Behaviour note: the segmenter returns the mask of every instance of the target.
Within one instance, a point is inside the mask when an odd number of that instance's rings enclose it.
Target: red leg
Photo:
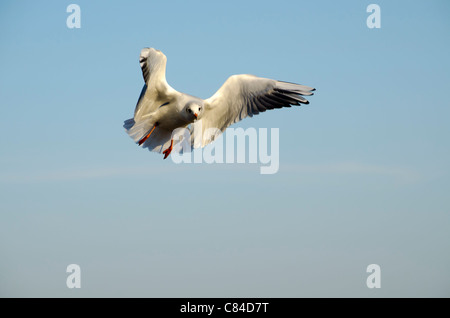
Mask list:
[[[155,124],[149,133],[144,137],[140,140],[139,139],[138,145],[141,146],[150,136],[156,127],[157,127],[158,123],[155,123]]]
[[[164,152],[163,150],[164,158],[162,159],[166,159],[170,154],[173,148],[173,140],[172,138],[169,148],[167,148]]]

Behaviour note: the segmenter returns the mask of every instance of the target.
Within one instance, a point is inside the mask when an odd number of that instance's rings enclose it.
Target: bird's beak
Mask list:
[[[198,118],[198,114],[196,113],[194,113],[195,118]]]

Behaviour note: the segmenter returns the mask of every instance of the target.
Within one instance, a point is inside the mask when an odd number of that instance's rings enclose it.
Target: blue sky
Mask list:
[[[0,296],[125,297],[381,297],[450,296],[450,238],[449,161],[450,113],[447,92],[450,83],[448,1],[278,1],[229,1],[225,2],[177,1],[74,1],[3,1],[0,6],[1,71],[0,76],[1,123],[0,217]],[[235,127],[280,128],[280,170],[275,175],[259,175],[259,164],[177,164],[137,147],[122,129],[123,120],[131,117],[143,83],[137,56],[144,46],[162,50],[168,58],[167,81],[177,90],[204,98],[211,96],[230,75],[244,73],[309,85],[318,88],[309,106],[267,112],[241,122]],[[82,289],[66,288],[66,266],[73,263],[81,265]],[[382,289],[366,288],[366,267],[373,263],[381,265]],[[73,2],[81,7],[81,29],[66,28],[66,7]],[[369,29],[366,24],[368,4],[377,3],[381,8],[381,29]]]

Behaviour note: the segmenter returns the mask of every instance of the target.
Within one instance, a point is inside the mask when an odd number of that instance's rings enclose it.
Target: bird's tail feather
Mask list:
[[[125,119],[123,127],[128,131],[135,123],[134,118],[131,118],[126,120]]]
[[[163,150],[168,148],[171,140],[172,132],[162,128],[158,126],[151,135],[151,136],[142,143],[142,148],[147,148],[151,151],[162,152]],[[133,117],[124,121],[124,125],[123,126],[126,130],[127,134],[137,143],[149,133],[152,129],[154,125],[153,120],[145,120],[136,122]]]
[[[133,117],[129,119],[124,121],[124,125],[123,126],[126,130],[127,133],[136,143],[140,141],[143,137],[147,135],[150,130],[153,126],[153,121],[149,120],[144,120],[136,122]]]

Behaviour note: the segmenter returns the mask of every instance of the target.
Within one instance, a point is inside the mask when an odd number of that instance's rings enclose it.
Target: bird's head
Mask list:
[[[202,117],[204,109],[204,106],[201,104],[197,102],[191,102],[193,103],[188,103],[185,108],[186,115],[189,121],[193,121],[198,120]]]

